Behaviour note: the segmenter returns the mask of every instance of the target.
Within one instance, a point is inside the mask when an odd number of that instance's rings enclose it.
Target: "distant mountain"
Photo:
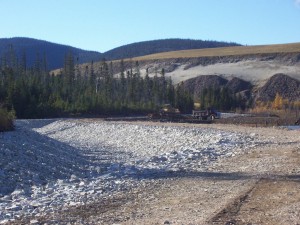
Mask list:
[[[49,70],[55,69],[63,67],[65,54],[72,52],[76,61],[78,57],[78,63],[84,63],[94,61],[98,61],[102,59],[101,53],[94,51],[88,51],[73,47],[59,44],[52,43],[47,41],[40,40],[29,38],[17,37],[15,38],[4,38],[0,39],[0,58],[10,58],[12,53],[16,55],[20,61],[23,57],[25,53],[26,57],[26,64],[30,67],[34,65],[38,58],[42,60],[45,56],[47,62],[47,66]]]
[[[0,39],[0,58],[7,58],[11,57],[11,48],[20,61],[25,52],[26,56],[27,66],[33,66],[38,58],[42,59],[46,57],[48,69],[51,70],[63,67],[64,58],[67,53],[72,52],[76,62],[78,58],[78,63],[83,63],[95,61],[99,61],[104,58],[107,60],[111,60],[136,57],[151,54],[171,51],[193,49],[210,48],[230,46],[236,46],[239,44],[213,41],[208,41],[184,39],[168,39],[148,41],[140,42],[126,45],[115,48],[104,53],[100,53],[95,51],[88,51],[73,47],[30,38],[17,37],[15,38],[4,38]]]
[[[115,48],[104,53],[103,56],[105,59],[110,60],[126,58],[130,58],[147,55],[157,53],[173,51],[193,49],[214,48],[221,47],[240,46],[240,44],[234,43],[211,41],[196,40],[188,39],[162,39],[160,40],[156,40],[139,42],[130,44]]]

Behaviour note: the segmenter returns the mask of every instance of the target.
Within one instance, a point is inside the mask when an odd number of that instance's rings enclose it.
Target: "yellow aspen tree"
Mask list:
[[[276,93],[275,99],[274,100],[272,104],[272,108],[275,109],[280,110],[278,109],[282,109],[283,103],[283,98],[278,94],[280,93]]]

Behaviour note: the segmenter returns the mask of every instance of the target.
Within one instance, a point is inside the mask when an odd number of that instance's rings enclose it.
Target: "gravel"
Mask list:
[[[68,207],[76,207],[92,203],[117,193],[124,192],[135,188],[152,185],[167,176],[171,177],[183,173],[206,171],[221,159],[230,158],[260,146],[276,144],[278,140],[267,138],[254,132],[235,132],[228,130],[223,130],[212,127],[190,126],[117,122],[107,122],[99,120],[60,119],[56,120],[16,120],[16,131],[0,133],[0,224],[10,223],[19,219],[48,216]],[[39,222],[33,219],[30,223],[34,224]]]

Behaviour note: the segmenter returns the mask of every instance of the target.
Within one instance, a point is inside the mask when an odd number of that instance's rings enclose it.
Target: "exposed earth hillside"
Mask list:
[[[124,60],[124,70],[128,72],[132,71],[136,73],[136,62],[138,62],[140,75],[144,77],[147,72],[151,78],[156,75],[160,76],[163,70],[166,77],[170,77],[175,85],[184,82],[189,91],[194,93],[194,97],[199,95],[204,87],[209,87],[213,86],[217,88],[223,86],[227,87],[235,93],[239,93],[243,96],[254,96],[264,101],[272,101],[277,93],[292,101],[299,100],[300,62],[300,43],[293,44],[261,46],[247,46],[229,47],[209,49],[179,51],[156,54]],[[121,70],[121,65],[120,61],[113,61],[111,65],[113,69],[113,74],[118,77]],[[96,74],[100,74],[102,62],[97,62],[93,64],[93,68]],[[88,72],[91,68],[91,64],[83,64],[81,67],[82,72]],[[272,90],[273,86],[277,88]]]
[[[170,76],[175,84],[201,75],[221,75],[228,78],[237,77],[256,85],[261,85],[272,76],[278,73],[283,73],[300,81],[300,43],[273,45],[261,46],[242,46],[207,49],[198,49],[168,52],[129,59],[124,59],[124,68],[127,72],[135,68],[135,65],[138,60],[141,76],[145,75],[147,70],[150,76],[159,75],[163,68],[166,76]],[[116,76],[119,75],[121,69],[120,65],[120,61],[112,61],[113,72]],[[102,62],[94,62],[93,67],[96,73],[100,73]],[[91,64],[84,64],[80,67],[83,73],[91,69]],[[57,73],[60,71],[53,71]]]

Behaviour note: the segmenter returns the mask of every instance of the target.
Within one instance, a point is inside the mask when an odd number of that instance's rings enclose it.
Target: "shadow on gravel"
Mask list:
[[[106,160],[100,163],[91,161],[89,156],[83,155],[81,150],[43,135],[31,130],[31,128],[41,127],[54,121],[52,120],[46,120],[41,123],[40,121],[35,124],[30,122],[30,127],[25,129],[20,129],[20,123],[16,130],[12,132],[8,132],[3,134],[0,139],[0,197],[4,195],[12,193],[16,189],[24,190],[25,194],[30,194],[31,186],[36,185],[45,185],[50,183],[59,179],[69,180],[70,178],[74,181],[78,180],[82,178],[95,177],[103,174],[103,171],[112,164]],[[26,121],[19,121],[17,122],[26,123]],[[105,154],[104,149],[101,153]]]
[[[39,128],[46,126],[56,121],[58,121],[58,119],[29,119],[31,120],[20,119],[15,121],[15,124],[17,128],[21,126],[25,126],[30,129]]]
[[[289,175],[285,176],[286,179],[294,181],[300,181],[300,175]]]
[[[279,181],[284,180],[282,181],[288,180],[293,181],[300,182],[300,175],[292,175],[286,174],[288,175],[268,174],[251,174],[239,172],[234,172],[230,173],[226,172],[209,172],[187,171],[170,172],[166,171],[158,171],[147,169],[145,169],[135,174],[129,175],[129,177],[139,179],[155,179],[182,178],[193,178],[217,180],[243,180],[256,179],[260,179],[264,178],[277,180]]]

